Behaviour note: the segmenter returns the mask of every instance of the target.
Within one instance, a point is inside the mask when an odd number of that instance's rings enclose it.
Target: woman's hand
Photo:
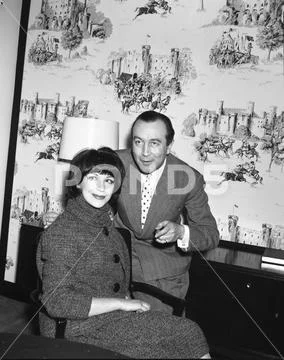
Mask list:
[[[125,299],[121,299],[121,305],[120,309],[124,311],[131,311],[142,312],[149,311],[150,309],[150,304],[144,301],[136,299],[130,299],[126,297]]]
[[[130,311],[143,312],[150,310],[150,305],[144,301],[138,300],[130,299],[126,296],[124,299],[118,298],[92,298],[91,306],[88,315],[89,317],[118,310],[126,311]]]

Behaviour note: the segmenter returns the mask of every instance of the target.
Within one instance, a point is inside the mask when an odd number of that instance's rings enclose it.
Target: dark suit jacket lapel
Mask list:
[[[123,186],[125,192],[124,195],[124,202],[127,210],[127,214],[126,214],[128,218],[132,228],[134,229],[137,234],[142,233],[141,224],[141,188],[140,173],[133,163],[130,163],[129,169],[127,171]],[[132,179],[133,171],[135,174]]]

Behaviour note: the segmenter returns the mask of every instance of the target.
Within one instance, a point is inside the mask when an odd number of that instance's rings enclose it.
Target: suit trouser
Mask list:
[[[164,291],[177,297],[184,299],[187,293],[189,285],[189,275],[188,271],[185,273],[161,279],[149,280],[146,281],[144,278],[142,268],[139,260],[136,254],[134,252],[132,255],[132,280],[134,281],[146,283],[157,287]],[[134,298],[142,300],[148,302],[151,306],[151,310],[161,311],[172,314],[173,310],[171,306],[165,304],[156,298],[144,293],[138,292],[134,292]]]

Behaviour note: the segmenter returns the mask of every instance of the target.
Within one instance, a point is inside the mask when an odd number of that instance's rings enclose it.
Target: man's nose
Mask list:
[[[144,143],[143,147],[142,152],[144,156],[148,155],[150,151],[149,146],[147,143]]]

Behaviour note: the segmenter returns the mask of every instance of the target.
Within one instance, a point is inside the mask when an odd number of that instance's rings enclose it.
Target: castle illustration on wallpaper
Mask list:
[[[34,162],[37,162],[42,159],[47,160],[56,160],[59,151],[59,147],[62,133],[64,119],[68,116],[79,117],[87,117],[89,101],[85,100],[80,100],[76,102],[74,95],[63,103],[60,99],[60,94],[56,93],[55,98],[40,98],[38,92],[36,92],[34,97],[32,100],[24,99],[21,100],[20,111],[20,118],[21,120],[18,132],[21,142],[25,144],[29,144],[29,140],[47,140],[47,142],[41,150],[36,152]]]
[[[122,112],[127,113],[131,109],[137,112],[144,109],[149,109],[161,111],[166,111],[171,99],[172,95],[179,95],[182,91],[182,85],[186,84],[189,80],[196,78],[196,71],[191,59],[191,50],[188,48],[174,48],[170,49],[169,54],[152,54],[150,45],[142,45],[142,51],[132,50],[127,50],[113,51],[109,56],[107,66],[108,70],[98,69],[97,76],[102,84],[114,84],[114,89],[117,99],[121,102],[122,108]]]
[[[55,31],[67,31],[75,28],[82,33],[83,37],[90,37],[102,39],[108,38],[112,32],[112,25],[110,19],[104,16],[101,12],[97,12],[94,2],[87,1],[81,2],[77,0],[42,0],[40,14],[37,15],[33,24],[29,30],[37,29],[41,29]]]
[[[263,155],[269,159],[267,171],[270,172],[273,164],[284,166],[284,111],[277,115],[277,106],[271,106],[268,111],[264,111],[261,115],[256,113],[254,108],[256,104],[252,101],[248,102],[247,109],[237,108],[224,108],[224,101],[219,101],[216,110],[209,110],[205,108],[201,108],[197,117],[191,115],[191,119],[186,119],[182,133],[188,133],[188,136],[195,137],[198,132],[200,139],[193,144],[199,155],[199,160],[205,162],[210,161],[209,156],[216,156],[226,158],[230,158],[234,157],[237,159],[258,162]],[[223,174],[225,176],[224,180],[245,181],[244,177],[240,175],[240,170]],[[262,183],[262,178],[255,170],[252,175],[257,182]],[[243,163],[242,168],[244,173],[249,173]]]
[[[53,121],[62,123],[67,116],[81,117],[85,117],[87,116],[89,101],[85,100],[80,100],[76,103],[74,95],[68,100],[63,103],[60,98],[60,94],[56,92],[55,98],[40,98],[38,92],[36,92],[32,100],[25,99],[21,99],[20,110],[20,114],[25,116],[28,121],[35,121],[48,123]]]
[[[273,18],[278,8],[282,4],[282,0],[226,0],[223,7],[219,9],[217,18],[213,20],[212,24],[217,25],[231,25],[246,26],[250,27],[267,25],[269,21]]]
[[[271,248],[284,249],[284,225],[277,225],[273,226],[267,223],[263,223],[261,228],[257,229],[249,228],[237,224],[240,219],[238,215],[232,214],[234,215],[228,215],[228,222],[219,220],[217,221],[221,239],[233,242],[241,243],[258,246],[266,247]]]
[[[36,226],[43,226],[42,219],[43,214],[50,211],[62,212],[62,205],[52,197],[51,197],[49,193],[50,191],[48,187],[42,186],[41,191],[35,190],[29,190],[25,188],[17,189],[13,195],[12,203],[11,208],[11,218],[17,220],[21,223],[28,224]]]
[[[199,109],[198,120],[198,124],[205,127],[207,135],[213,135],[217,134],[231,136],[240,136],[247,137],[245,136],[254,137],[259,139],[267,134],[267,129],[264,127],[269,125],[274,124],[276,119],[279,118],[281,127],[284,128],[284,112],[277,114],[277,106],[272,106],[261,114],[257,114],[255,111],[255,104],[253,101],[249,101],[246,108],[230,108],[224,107],[224,101],[218,101],[215,111],[204,108]]]
[[[171,48],[168,54],[154,54],[151,45],[142,45],[141,51],[133,50],[128,50],[117,52],[112,52],[109,56],[109,61],[108,66],[118,79],[122,73],[132,74],[136,73],[139,75],[144,74],[155,75],[160,73],[167,79],[177,78],[184,83],[190,79],[196,77],[196,71],[191,59],[191,50],[188,48]]]
[[[81,56],[78,52],[74,52],[82,43],[84,38],[97,38],[103,40],[109,37],[112,32],[112,24],[109,18],[105,17],[102,12],[97,12],[94,4],[90,3],[86,0],[82,3],[76,0],[68,1],[42,0],[40,14],[37,15],[33,24],[29,30],[44,30],[38,35],[36,40],[32,44],[28,53],[28,61],[36,65],[44,65],[50,62],[55,62],[60,63],[63,59],[63,55],[59,52],[59,47],[68,51],[69,60],[73,51],[73,58],[77,58]],[[85,46],[81,53],[81,55],[87,55],[87,49]],[[59,32],[59,35],[50,35],[49,31],[54,32]]]

